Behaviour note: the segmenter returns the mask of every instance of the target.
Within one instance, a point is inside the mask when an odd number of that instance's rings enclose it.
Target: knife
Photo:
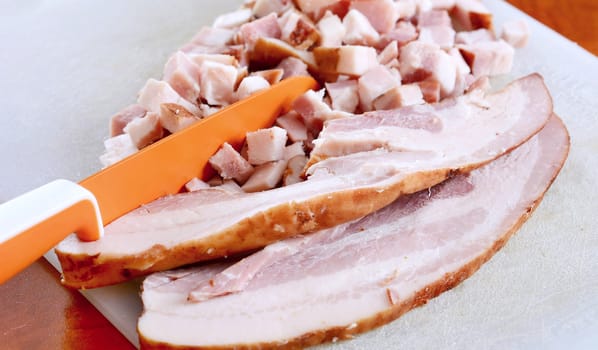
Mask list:
[[[209,159],[225,142],[235,145],[241,145],[247,132],[271,126],[280,113],[288,110],[293,100],[309,89],[318,87],[316,81],[309,77],[291,77],[267,89],[229,106],[183,130],[169,136],[145,148],[85,179],[78,184],[64,179],[56,180],[0,205],[0,260],[2,264],[0,271],[0,284],[4,282],[32,263],[71,233],[75,232],[80,240],[93,241],[101,238],[104,226],[130,211],[165,195],[178,193],[187,182],[195,177],[207,178],[210,174]]]

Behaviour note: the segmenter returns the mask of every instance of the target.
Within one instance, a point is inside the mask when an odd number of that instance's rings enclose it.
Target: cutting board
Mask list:
[[[502,81],[537,71],[543,75],[554,97],[555,110],[564,120],[572,136],[571,154],[562,172],[533,216],[499,253],[478,272],[459,286],[389,324],[348,341],[333,345],[335,349],[394,348],[417,349],[504,349],[598,348],[598,230],[596,189],[598,172],[598,61],[594,56],[501,1],[485,1],[495,14],[497,28],[507,19],[525,18],[531,26],[532,36],[529,46],[517,52],[514,72]],[[209,25],[216,15],[236,8],[241,0],[198,1],[194,0],[138,0],[97,2],[28,0],[19,2],[1,2],[0,25],[0,103],[2,107],[0,149],[0,203],[55,178],[79,180],[99,170],[98,157],[103,150],[102,141],[108,137],[108,117],[134,100],[137,92],[149,77],[159,78],[167,56],[187,41],[203,25]],[[141,307],[138,291],[139,281],[126,284],[81,292],[134,344],[138,344],[135,329]],[[47,259],[58,267],[53,253],[47,253]]]

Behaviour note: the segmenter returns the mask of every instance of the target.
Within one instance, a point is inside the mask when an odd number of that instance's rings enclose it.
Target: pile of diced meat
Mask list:
[[[167,60],[162,80],[149,79],[139,93],[137,103],[127,107],[111,118],[111,138],[105,141],[106,151],[100,158],[104,166],[108,166],[154,142],[216,112],[220,109],[291,76],[310,75],[317,79],[323,88],[319,91],[309,91],[293,103],[292,110],[279,117],[273,128],[250,132],[242,149],[238,150],[226,143],[209,161],[219,176],[206,183],[196,178],[186,185],[188,191],[224,184],[250,193],[299,182],[313,144],[326,120],[349,117],[353,114],[435,102],[487,85],[487,77],[511,72],[515,48],[526,44],[528,32],[525,22],[513,21],[505,24],[499,37],[494,33],[491,14],[480,0],[246,0],[239,10],[219,16],[210,27],[203,27],[190,41]]]

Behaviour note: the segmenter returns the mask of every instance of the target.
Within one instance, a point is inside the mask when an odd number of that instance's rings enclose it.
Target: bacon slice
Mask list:
[[[277,348],[282,344],[287,348],[297,348],[337,339],[350,339],[354,335],[389,322],[441,293],[454,287],[473,274],[500,249],[525,221],[537,206],[564,163],[569,149],[568,133],[561,121],[555,116],[538,135],[511,153],[467,175],[460,175],[431,189],[401,198],[389,206],[356,222],[321,231],[309,236],[286,240],[272,245],[236,263],[207,265],[179,271],[154,274],[144,281],[142,296],[145,309],[137,325],[143,349],[198,348]]]
[[[216,190],[203,190],[162,198],[131,212],[106,226],[104,238],[93,242],[80,242],[74,234],[68,237],[58,245],[56,252],[62,264],[64,283],[70,286],[89,288],[118,282],[142,275],[216,257],[259,248],[281,239],[330,227],[362,217],[389,204],[401,195],[415,192],[432,186],[459,172],[469,171],[494,159],[523,143],[542,128],[552,112],[551,99],[540,77],[535,75],[518,81],[501,93],[477,100],[470,97],[469,103],[457,100],[449,100],[434,107],[434,114],[416,113],[408,115],[402,110],[386,112],[384,121],[372,116],[354,116],[351,125],[356,125],[366,133],[373,131],[372,121],[379,126],[379,149],[329,158],[309,167],[307,181],[269,191],[247,194],[223,194]],[[355,133],[354,143],[363,146],[355,152],[374,149],[365,146],[363,133]],[[416,146],[427,142],[409,143],[416,136],[424,141],[434,136],[429,147]],[[351,127],[340,123],[336,128],[340,131]],[[461,129],[456,133],[452,125],[460,125]],[[452,110],[453,115],[448,115],[442,110]],[[456,119],[465,119],[466,123],[457,123]],[[385,147],[396,142],[399,147]]]

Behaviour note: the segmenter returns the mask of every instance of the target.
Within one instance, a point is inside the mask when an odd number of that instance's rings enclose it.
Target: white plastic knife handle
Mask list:
[[[96,199],[92,193],[83,187],[73,182],[60,179],[47,184],[0,205],[0,283],[4,282],[32,263],[70,234],[76,232],[80,240],[91,241],[99,239],[103,234],[103,225],[98,205]]]

